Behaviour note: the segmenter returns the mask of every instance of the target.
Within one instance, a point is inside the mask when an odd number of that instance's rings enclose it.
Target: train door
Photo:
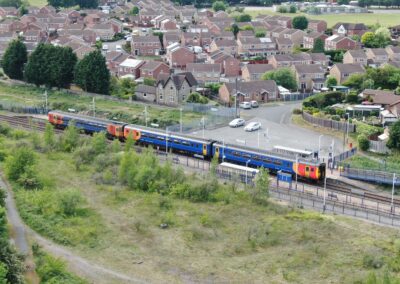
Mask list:
[[[206,156],[207,156],[208,152],[207,154],[208,150],[207,152],[207,144],[203,144],[202,148],[203,146],[203,155]]]
[[[305,166],[305,177],[308,178],[310,177],[310,166]]]
[[[220,154],[219,150],[220,152],[220,150],[218,146],[215,146],[215,155],[218,159],[220,155]]]

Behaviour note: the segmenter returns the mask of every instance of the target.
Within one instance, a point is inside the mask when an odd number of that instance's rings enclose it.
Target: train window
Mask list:
[[[261,157],[256,155],[252,157],[254,158],[253,159],[257,161],[261,161]]]
[[[264,158],[263,162],[264,161],[266,163],[271,163],[272,162],[271,159],[267,158]]]
[[[314,168],[311,168],[311,172],[314,172]]]
[[[275,160],[273,163],[276,165],[282,165],[282,162],[279,160]]]
[[[306,167],[306,172],[310,171],[309,170],[309,167]]]
[[[242,156],[249,159],[251,158],[251,155],[249,154],[243,154]]]
[[[190,143],[186,141],[182,141],[182,144],[185,145],[190,146]]]

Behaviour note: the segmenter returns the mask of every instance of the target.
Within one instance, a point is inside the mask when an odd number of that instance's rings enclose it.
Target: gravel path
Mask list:
[[[7,192],[6,205],[8,221],[12,228],[11,230],[12,239],[18,251],[28,256],[29,261],[28,266],[32,271],[34,267],[33,263],[29,265],[32,261],[30,247],[27,236],[36,242],[46,251],[56,257],[63,259],[68,265],[73,272],[88,280],[92,283],[146,283],[146,282],[135,277],[126,275],[101,266],[79,256],[68,250],[68,248],[56,244],[40,235],[25,225],[22,221],[17,210],[11,189],[0,175],[0,187],[6,189]]]

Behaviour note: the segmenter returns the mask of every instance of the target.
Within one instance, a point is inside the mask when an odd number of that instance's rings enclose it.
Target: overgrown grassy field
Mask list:
[[[116,141],[105,152],[84,163],[79,160],[87,156],[86,152],[103,147],[102,140],[97,137],[79,141],[73,153],[65,152],[63,147],[73,140],[72,131],[56,141],[52,149],[48,148],[49,135],[31,134],[19,130],[10,132],[3,125],[0,129],[0,156],[2,169],[10,175],[16,155],[33,148],[36,163],[25,159],[27,166],[14,184],[16,201],[22,217],[28,225],[48,238],[67,246],[76,253],[106,267],[156,283],[205,282],[312,283],[364,283],[372,272],[380,278],[386,271],[393,277],[400,276],[400,246],[398,230],[378,226],[338,216],[326,215],[298,209],[271,201],[256,203],[249,192],[253,192],[253,187],[241,191],[237,185],[218,186],[219,190],[214,192],[213,176],[208,174],[183,178],[182,174],[159,164],[150,153],[132,157],[121,151]],[[202,180],[208,185],[198,192],[193,188],[186,192],[182,186],[175,186],[172,191],[165,187],[168,183],[154,174],[161,170],[166,174],[164,178],[180,181],[190,187]],[[41,189],[34,190],[36,179],[40,179]],[[115,182],[119,178],[127,179],[127,184]],[[159,224],[167,224],[169,228],[161,229]],[[151,165],[147,171],[144,165]]]
[[[47,3],[48,5],[47,0],[30,0],[28,1],[31,6],[42,7],[47,5]]]
[[[105,118],[120,120],[132,123],[145,124],[145,106],[141,104],[131,104],[123,102],[112,101],[99,98],[95,100],[96,108],[96,112],[97,116],[107,117]],[[0,82],[0,105],[19,105],[33,107],[45,107],[45,100],[44,92],[42,89],[29,86],[9,86]],[[92,98],[55,91],[50,91],[48,94],[48,101],[49,105],[52,109],[65,110],[69,108],[84,112],[92,115]],[[180,113],[179,109],[168,108],[164,108],[156,106],[147,106],[148,118],[148,123],[158,123],[161,127],[167,125],[174,124],[178,124],[180,119]],[[197,113],[183,112],[183,122],[190,121],[194,119],[200,119],[201,115]]]
[[[378,23],[382,25],[387,27],[396,25],[398,22],[399,14],[395,13],[376,14],[372,13],[364,14],[343,14],[321,15],[310,15],[302,13],[291,14],[289,13],[281,14],[283,13],[277,13],[270,10],[251,10],[251,8],[247,8],[245,12],[249,14],[253,17],[263,14],[279,15],[293,17],[300,15],[304,15],[311,19],[321,19],[326,21],[329,27],[331,27],[337,23],[340,22],[359,23],[363,23],[367,25],[372,25]]]
[[[370,155],[370,157],[366,156],[357,155],[350,158],[345,161],[345,163],[350,165],[351,167],[371,170],[384,171],[395,172],[400,173],[400,158],[399,154],[394,154],[389,156],[379,155]]]

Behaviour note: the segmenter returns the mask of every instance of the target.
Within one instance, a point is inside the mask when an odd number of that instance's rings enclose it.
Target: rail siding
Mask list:
[[[315,125],[340,131],[345,132],[347,131],[347,126],[348,128],[348,132],[356,132],[356,125],[354,124],[343,122],[333,120],[314,117],[314,116],[306,112],[303,112],[302,115],[303,119],[308,122]]]

